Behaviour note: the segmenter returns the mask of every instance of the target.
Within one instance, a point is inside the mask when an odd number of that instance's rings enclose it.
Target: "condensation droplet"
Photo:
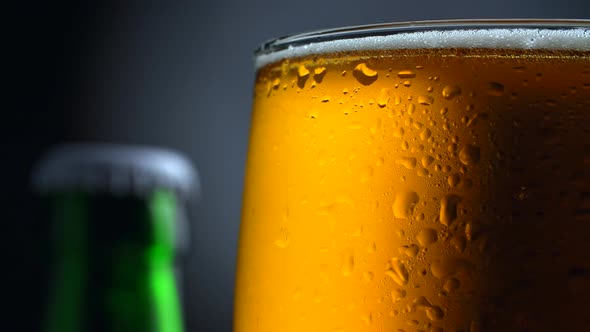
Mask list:
[[[435,99],[431,96],[423,95],[418,97],[418,103],[422,105],[429,106],[433,104],[434,100]]]
[[[443,288],[447,293],[451,293],[452,292],[460,287],[460,282],[458,279],[454,278],[449,278],[444,284]]]
[[[404,141],[401,146],[402,150],[407,151],[409,148],[409,143],[406,141]]]
[[[504,85],[496,82],[490,82],[487,87],[487,94],[493,96],[502,96],[504,93]]]
[[[360,83],[364,85],[369,85],[376,81],[378,77],[378,75],[377,71],[371,69],[365,64],[367,63],[360,63],[355,67],[353,71],[353,75],[357,80]]]
[[[425,156],[421,158],[421,162],[422,166],[426,168],[430,166],[433,163],[434,159],[433,157],[429,156]]]
[[[393,206],[392,206],[394,217],[399,218],[408,218],[413,212],[414,207],[419,201],[419,197],[417,193],[413,191],[405,191],[403,192],[399,192],[396,196]]]
[[[406,87],[410,87],[411,85],[411,81],[407,80],[403,82],[403,85]]]
[[[414,104],[409,104],[407,110],[408,114],[411,115],[415,112],[415,108],[416,108]]]
[[[392,300],[395,302],[399,301],[406,297],[407,292],[403,289],[396,289],[391,292],[392,297]]]
[[[314,74],[313,78],[317,83],[321,83],[327,71],[325,67],[319,67],[314,69]]]
[[[416,159],[412,157],[401,157],[395,160],[395,162],[396,164],[401,165],[408,169],[414,169],[416,166]]]
[[[457,96],[460,95],[461,91],[461,90],[458,86],[454,85],[447,85],[449,86],[445,86],[442,91],[442,96],[447,99],[452,99]]]
[[[457,215],[457,205],[460,200],[460,197],[455,195],[445,195],[441,200],[441,204],[439,217],[440,221],[443,225],[448,226],[456,219]]]
[[[458,174],[454,173],[450,175],[449,175],[447,179],[448,184],[452,187],[456,187],[459,183],[460,181],[460,177]]]
[[[421,140],[426,140],[431,137],[431,130],[427,128],[425,128],[419,135]]]
[[[398,138],[400,138],[405,134],[405,130],[401,126],[396,128],[393,131],[393,135]]]
[[[342,265],[341,270],[343,276],[350,276],[352,273],[354,269],[355,262],[354,261],[354,256],[351,249],[346,249],[343,255],[343,261]]]
[[[441,320],[444,316],[444,312],[443,311],[440,307],[436,306],[431,306],[426,309],[426,314],[429,319],[433,321],[437,321]]]
[[[466,165],[474,164],[478,162],[480,159],[480,148],[473,145],[467,144],[463,146],[463,147],[459,153],[459,158],[461,162],[462,163]]]
[[[369,314],[365,314],[361,315],[361,320],[363,320],[364,321],[366,325],[371,325],[373,321],[373,317],[372,313],[367,313]]]
[[[366,281],[369,282],[373,280],[374,278],[374,273],[370,271],[365,271],[363,275]]]
[[[401,247],[398,249],[400,253],[407,256],[411,258],[415,258],[418,254],[419,250],[419,246],[415,244],[411,244],[409,245],[405,245]]]
[[[431,245],[431,244],[436,242],[438,238],[436,230],[431,228],[423,228],[416,236],[416,238],[421,246],[424,247]]]
[[[461,236],[454,236],[450,241],[451,244],[457,251],[462,252],[465,250],[466,246],[466,241],[465,237]]]
[[[283,249],[288,247],[290,243],[290,238],[288,229],[285,227],[281,227],[279,234],[277,238],[274,242],[274,244],[278,247]]]
[[[392,258],[388,263],[386,269],[385,274],[393,279],[398,285],[403,286],[407,284],[409,280],[409,274],[404,264],[397,258]]]
[[[429,175],[429,171],[427,169],[423,168],[419,168],[417,171],[417,175],[421,177],[427,177]]]
[[[397,74],[399,78],[407,79],[410,78],[415,78],[416,74],[414,72],[407,70],[403,70],[405,71],[401,71]]]
[[[368,166],[364,168],[363,168],[360,175],[360,181],[361,183],[365,183],[368,182],[373,175],[374,170],[372,167]]]
[[[388,104],[390,97],[389,98],[389,93],[390,89],[388,88],[382,88],[380,91],[380,92],[377,103],[379,107],[383,108],[384,107]]]

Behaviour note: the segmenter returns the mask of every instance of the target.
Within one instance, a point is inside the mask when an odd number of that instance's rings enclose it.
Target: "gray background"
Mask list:
[[[590,3],[586,0],[554,1],[518,1],[498,0],[478,2],[462,0],[431,1],[319,0],[301,0],[286,2],[271,0],[219,0],[209,1],[110,2],[107,6],[96,5],[71,14],[85,13],[83,17],[72,21],[73,27],[68,27],[70,41],[78,40],[75,53],[57,55],[70,71],[60,88],[65,101],[53,105],[67,104],[68,108],[60,114],[63,123],[55,125],[66,134],[52,133],[50,141],[87,140],[148,144],[175,148],[187,154],[197,166],[202,176],[202,199],[193,212],[192,247],[185,275],[185,298],[187,323],[190,331],[231,331],[235,265],[243,180],[249,128],[252,84],[254,78],[253,51],[258,44],[272,37],[322,28],[394,21],[460,18],[589,18]],[[77,36],[79,25],[86,31]]]

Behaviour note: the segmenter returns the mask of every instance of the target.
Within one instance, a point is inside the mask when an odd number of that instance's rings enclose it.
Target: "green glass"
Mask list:
[[[72,191],[61,192],[46,196],[53,231],[51,235],[52,247],[52,279],[45,325],[46,332],[108,331],[119,332],[149,331],[156,332],[183,332],[182,317],[175,275],[175,256],[174,229],[177,216],[177,196],[170,190],[155,190],[143,197],[136,195],[118,195]]]

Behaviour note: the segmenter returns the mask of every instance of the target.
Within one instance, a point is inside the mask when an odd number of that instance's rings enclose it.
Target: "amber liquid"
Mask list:
[[[574,52],[442,49],[438,50],[377,51],[327,55],[287,60],[260,68],[257,75],[240,240],[235,309],[235,332],[461,331],[590,331],[590,92],[590,53]]]

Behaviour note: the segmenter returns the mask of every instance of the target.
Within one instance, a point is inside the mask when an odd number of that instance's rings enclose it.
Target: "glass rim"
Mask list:
[[[569,29],[590,29],[590,19],[455,19],[451,20],[433,20],[398,22],[363,25],[317,30],[274,38],[262,43],[254,52],[255,58],[295,47],[324,42],[369,37],[374,37],[408,33],[435,31],[470,30],[524,29],[564,30]]]

